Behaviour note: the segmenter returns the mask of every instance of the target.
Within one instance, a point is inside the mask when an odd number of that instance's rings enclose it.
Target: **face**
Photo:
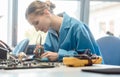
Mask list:
[[[51,22],[49,16],[44,14],[42,15],[38,15],[30,14],[28,17],[28,22],[35,27],[36,31],[40,31],[38,30],[45,32],[46,33],[50,27]]]

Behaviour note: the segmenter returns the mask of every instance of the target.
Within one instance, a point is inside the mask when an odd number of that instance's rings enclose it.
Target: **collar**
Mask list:
[[[53,29],[51,28],[47,31],[50,33],[56,36],[57,38],[58,36],[58,35],[56,31]]]
[[[70,23],[71,17],[67,14],[64,12],[63,15],[63,21],[61,25],[60,29],[62,28],[66,28],[64,29],[69,28],[70,28]]]

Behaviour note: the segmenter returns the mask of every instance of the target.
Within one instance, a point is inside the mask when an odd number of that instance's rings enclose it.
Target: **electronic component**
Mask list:
[[[89,66],[91,66],[93,64],[101,64],[102,62],[102,57],[99,56],[91,58],[78,56],[76,57],[64,57],[63,60],[63,64],[67,66],[76,67]]]

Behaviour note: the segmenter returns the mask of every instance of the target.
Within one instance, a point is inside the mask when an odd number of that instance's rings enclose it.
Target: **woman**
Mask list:
[[[82,22],[75,19],[69,16],[65,13],[63,13],[63,17],[58,16],[53,14],[53,8],[55,8],[55,7],[52,3],[48,2],[34,1],[28,7],[26,11],[26,18],[30,24],[34,26],[37,31],[39,31],[39,30],[44,32],[48,32],[44,46],[44,48],[45,52],[40,56],[43,58],[47,58],[51,61],[61,61],[63,57],[67,55],[68,56],[72,56],[77,55],[87,49],[90,49],[92,54],[95,54],[100,55],[100,52],[98,46],[91,33],[88,27],[83,23]]]

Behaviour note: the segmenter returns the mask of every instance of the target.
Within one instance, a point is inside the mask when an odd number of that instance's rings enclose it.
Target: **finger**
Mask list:
[[[41,57],[48,57],[49,53],[47,52],[46,52],[42,54]]]

